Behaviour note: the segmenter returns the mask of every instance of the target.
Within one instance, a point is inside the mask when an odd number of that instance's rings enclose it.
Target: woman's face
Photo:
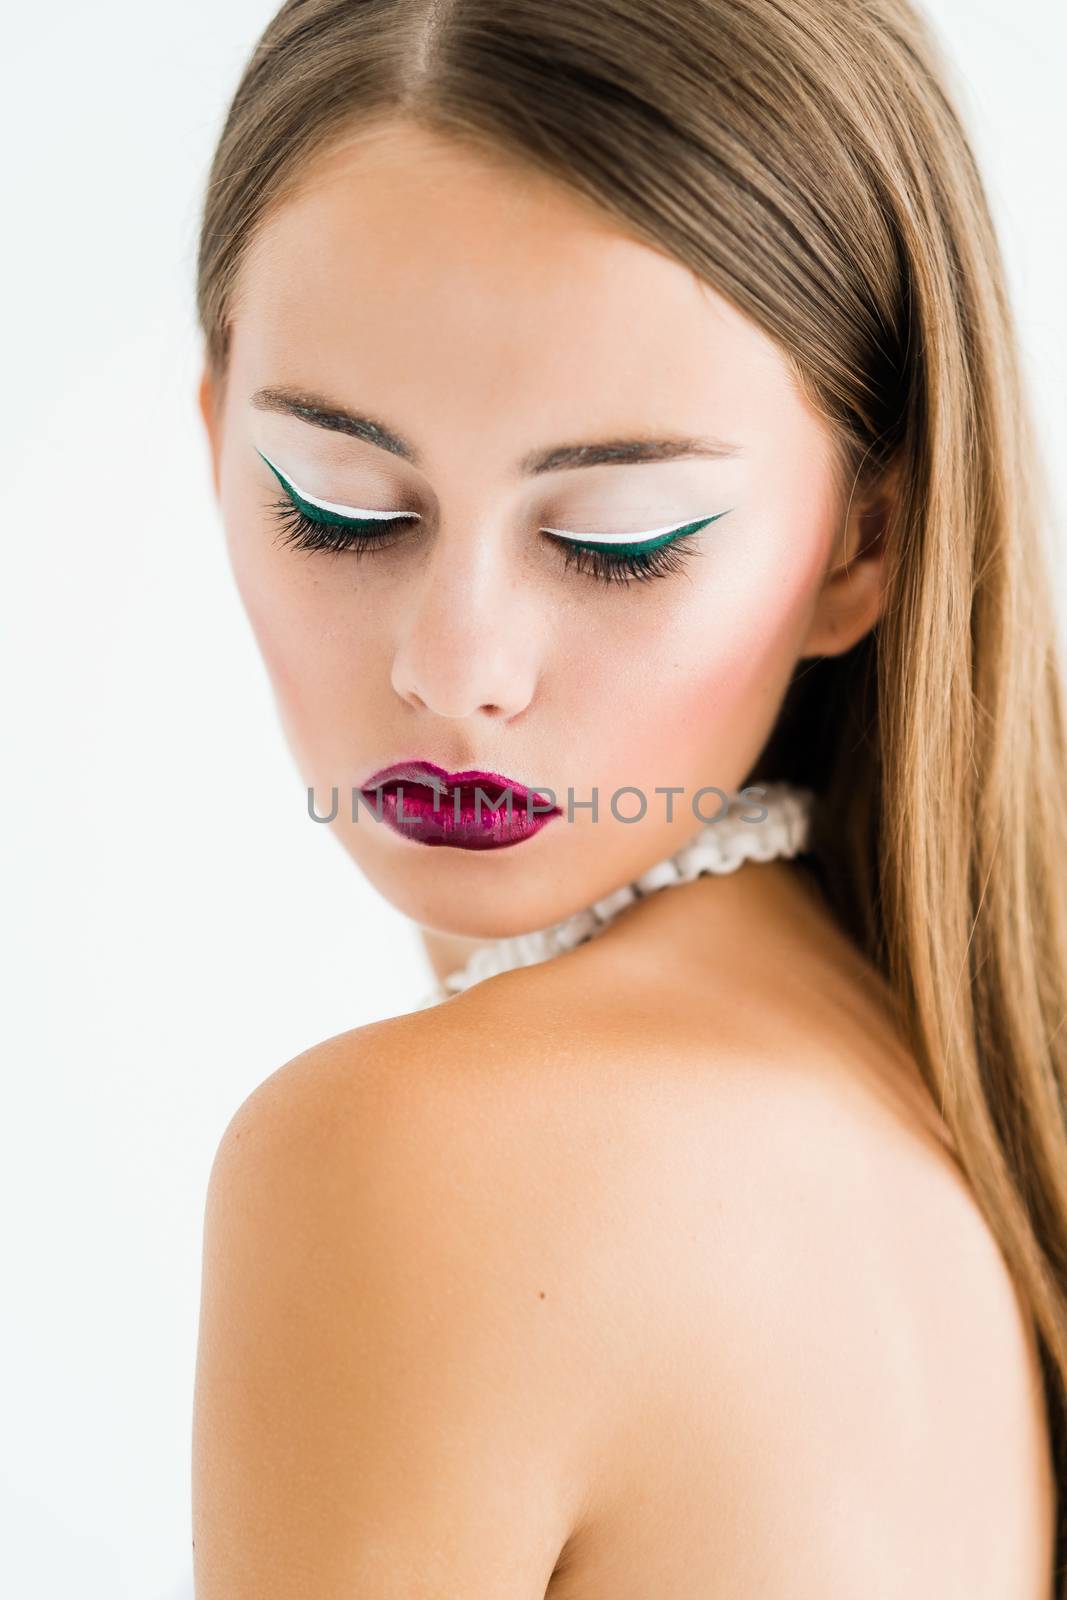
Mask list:
[[[201,394],[234,576],[270,675],[290,746],[320,816],[339,792],[334,829],[378,891],[425,928],[482,939],[545,925],[595,900],[681,846],[721,804],[745,779],[770,734],[797,658],[846,650],[876,620],[879,582],[872,560],[850,561],[852,515],[837,484],[828,430],[796,388],[783,355],[759,329],[675,260],[629,237],[578,197],[515,165],[397,122],[323,156],[257,235],[240,271],[226,387],[216,415],[207,378]],[[495,774],[536,793],[513,789],[514,834],[493,822],[500,784],[483,784],[481,831],[443,833],[457,809],[453,791],[438,791],[438,824],[413,808],[419,793],[409,781],[398,826],[354,796],[383,768],[412,761]],[[561,813],[520,838],[522,820],[554,797]],[[352,523],[366,548],[306,548],[297,539],[349,541]]]

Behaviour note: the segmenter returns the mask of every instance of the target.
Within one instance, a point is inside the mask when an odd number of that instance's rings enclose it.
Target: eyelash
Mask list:
[[[587,573],[602,581],[627,583],[665,576],[681,570],[688,558],[697,552],[690,543],[696,528],[687,533],[679,533],[672,542],[646,552],[632,552],[616,555],[568,541],[556,541],[562,548],[564,569],[573,569],[581,573]]]
[[[718,518],[710,517],[690,525],[671,542],[647,551],[611,555],[607,548],[598,549],[559,539],[552,540],[562,550],[564,570],[573,569],[601,581],[627,583],[667,576],[680,570],[697,549],[689,543],[696,532]],[[271,508],[282,529],[282,541],[294,549],[363,555],[373,549],[382,549],[394,542],[387,534],[362,532],[359,528],[344,523],[312,520],[287,497],[273,502]],[[412,514],[406,517],[391,519],[387,526],[397,528],[419,520]]]

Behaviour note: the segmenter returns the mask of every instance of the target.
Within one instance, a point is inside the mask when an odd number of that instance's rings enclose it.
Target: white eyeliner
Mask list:
[[[259,453],[276,474],[286,482],[301,499],[318,509],[331,513],[357,520],[392,520],[418,515],[413,513],[387,512],[354,508],[328,501],[313,495],[298,486],[292,477],[283,472],[260,451]]]
[[[618,534],[595,536],[546,527],[541,530],[556,537],[575,542],[592,543],[607,545],[618,544],[637,544],[652,540],[682,527],[689,526],[688,522],[668,525],[652,531],[635,534]],[[711,520],[702,518],[693,518],[692,522]]]

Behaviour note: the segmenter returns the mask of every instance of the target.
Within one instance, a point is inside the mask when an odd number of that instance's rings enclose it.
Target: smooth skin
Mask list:
[[[598,939],[544,965],[489,979],[440,1007],[340,1034],[277,1069],[240,1107],[220,1141],[208,1190],[194,1428],[194,1558],[197,1600],[659,1600],[1050,1600],[1052,1480],[1033,1329],[901,1037],[887,989],[830,919],[801,864],[777,860],[669,890],[633,905]],[[386,762],[419,755],[452,769],[477,766],[556,787],[737,786],[761,750],[797,659],[847,649],[878,620],[886,485],[863,500],[842,493],[828,436],[776,348],[721,297],[554,185],[401,123],[323,158],[267,224],[244,267],[225,393],[205,375],[200,396],[233,566],[305,781],[345,786]],[[423,930],[436,972],[448,971],[482,939],[545,924],[592,900],[683,843],[693,820],[651,811],[642,824],[553,823],[528,844],[488,854],[426,848],[364,823],[337,827],[355,862]],[[369,556],[299,554],[275,542],[260,446],[318,496],[347,505],[420,510],[416,536]],[[694,518],[731,506],[685,572],[625,589],[564,570],[539,528],[636,531]],[[712,435],[738,448],[725,459],[575,469],[523,481],[513,463],[550,444],[667,433]],[[283,385],[375,414],[417,443],[421,465],[250,403],[257,389]]]

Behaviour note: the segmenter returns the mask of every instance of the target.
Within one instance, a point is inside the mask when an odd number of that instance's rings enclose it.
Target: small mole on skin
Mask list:
[[[541,1298],[545,1298],[545,1292],[543,1291],[539,1291],[539,1297]]]

